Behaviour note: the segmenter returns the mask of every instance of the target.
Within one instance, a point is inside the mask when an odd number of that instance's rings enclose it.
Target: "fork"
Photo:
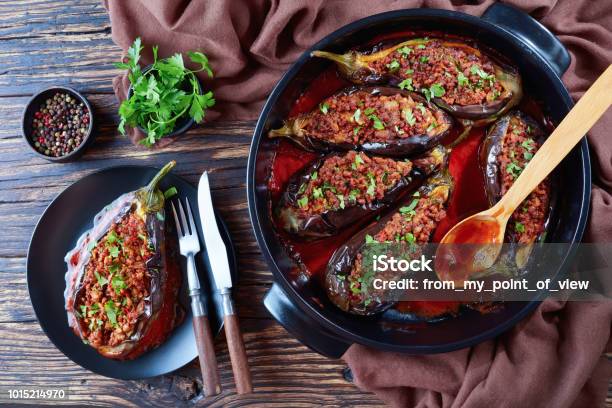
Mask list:
[[[220,393],[221,389],[216,357],[214,349],[212,332],[208,317],[206,305],[203,300],[202,291],[197,273],[195,262],[195,255],[201,250],[197,232],[189,202],[185,197],[187,210],[188,222],[180,198],[178,202],[178,216],[174,203],[171,204],[179,241],[180,252],[187,260],[187,272],[189,291],[193,316],[193,324],[202,376],[204,392],[206,396],[216,395]]]

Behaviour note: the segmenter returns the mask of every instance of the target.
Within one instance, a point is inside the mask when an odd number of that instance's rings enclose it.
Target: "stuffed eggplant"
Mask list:
[[[542,128],[534,119],[519,111],[514,111],[501,118],[491,126],[480,149],[480,161],[485,180],[485,189],[491,206],[495,204],[509,189],[544,141],[546,134]],[[526,264],[533,244],[544,232],[548,217],[551,198],[551,190],[550,179],[546,179],[529,195],[512,215],[507,226],[505,241],[518,244],[515,256],[516,265],[521,268]]]
[[[289,233],[304,239],[314,239],[334,235],[347,225],[363,222],[380,210],[389,206],[406,192],[416,188],[431,174],[441,168],[448,155],[445,147],[439,146],[424,156],[412,161],[378,157],[371,157],[362,152],[334,153],[324,156],[293,177],[281,199],[276,212],[280,226]]]
[[[172,161],[159,171],[148,185],[138,190],[121,195],[95,216],[93,226],[80,237],[75,248],[68,252],[65,258],[68,269],[66,275],[65,306],[68,316],[68,322],[75,334],[105,357],[122,360],[135,358],[162,343],[182,318],[182,310],[178,303],[178,293],[181,283],[181,276],[172,239],[166,238],[164,195],[158,188],[158,183],[176,164]]]
[[[282,128],[269,131],[269,137],[288,137],[307,150],[326,152],[332,150],[340,151],[357,150],[379,155],[401,157],[424,152],[439,144],[442,138],[447,135],[452,125],[452,120],[448,114],[418,94],[390,87],[348,88],[322,101],[316,110],[287,120]]]
[[[314,51],[311,55],[329,59],[335,62],[344,76],[356,84],[372,84],[389,83],[407,90],[413,90],[421,93],[457,118],[464,119],[479,125],[498,117],[517,104],[522,95],[521,78],[516,70],[508,66],[503,66],[477,49],[463,42],[438,39],[416,38],[368,54],[352,51],[340,55],[323,51]]]
[[[372,248],[374,255],[380,255],[382,251],[393,252],[400,256],[409,250],[416,252],[421,251],[419,246],[428,243],[439,222],[446,216],[445,207],[452,188],[452,180],[448,172],[444,171],[432,177],[413,194],[407,197],[397,211],[387,216],[354,236],[333,254],[326,269],[325,286],[328,297],[340,310],[359,315],[368,315],[382,312],[394,304],[389,292],[375,289],[372,283],[375,278],[390,280],[401,278],[393,271],[373,272],[368,251]]]

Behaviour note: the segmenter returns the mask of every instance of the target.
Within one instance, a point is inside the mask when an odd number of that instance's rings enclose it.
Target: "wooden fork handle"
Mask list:
[[[229,288],[221,293],[224,313],[224,324],[226,337],[236,388],[238,394],[246,394],[252,392],[252,381],[243,339],[239,324],[238,317],[234,310],[234,307]]]
[[[221,391],[220,380],[217,365],[216,355],[214,350],[213,335],[207,315],[193,316],[193,325],[198,352],[203,384],[204,392],[206,396],[218,395]]]

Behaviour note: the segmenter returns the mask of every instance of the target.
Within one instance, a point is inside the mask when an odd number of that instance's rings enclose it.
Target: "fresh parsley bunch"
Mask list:
[[[154,59],[152,66],[149,70],[143,73],[139,64],[140,55],[142,50],[141,39],[137,38],[128,50],[126,62],[115,63],[116,68],[128,70],[128,75],[133,91],[131,97],[122,102],[119,109],[119,113],[121,120],[118,127],[119,131],[125,135],[125,125],[133,127],[140,126],[146,130],[147,136],[140,142],[146,146],[150,147],[160,139],[174,130],[176,122],[188,115],[199,124],[204,118],[207,109],[215,104],[212,91],[201,94],[198,81],[195,74],[204,70],[211,78],[213,73],[209,65],[207,56],[200,52],[189,52],[188,56],[193,63],[198,64],[200,68],[193,71],[185,67],[182,55],[178,53],[168,58],[158,59],[158,46],[152,48]]]

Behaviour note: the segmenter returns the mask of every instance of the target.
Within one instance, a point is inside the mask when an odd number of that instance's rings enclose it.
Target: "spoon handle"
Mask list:
[[[606,111],[612,103],[612,64],[604,72],[585,93],[553,132],[542,145],[525,168],[519,177],[496,206],[505,216],[509,217],[528,195],[544,180],[583,137],[587,132]]]

